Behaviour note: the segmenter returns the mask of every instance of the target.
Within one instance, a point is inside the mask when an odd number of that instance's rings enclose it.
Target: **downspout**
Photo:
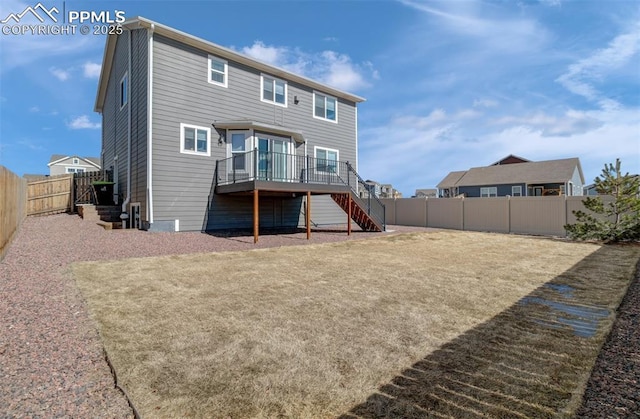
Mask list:
[[[147,133],[147,200],[146,211],[147,221],[149,224],[153,223],[153,203],[152,180],[152,129],[153,123],[152,119],[153,115],[152,110],[152,89],[153,85],[152,81],[153,73],[153,33],[156,25],[152,23],[147,33],[148,35],[148,63],[147,67],[148,71],[147,78],[147,124],[148,128]]]
[[[132,112],[131,93],[133,76],[132,78],[132,33],[131,29],[128,29],[128,64],[127,94],[127,107],[128,105],[127,119],[127,194],[125,199],[122,204],[121,209],[122,213],[120,218],[123,220],[130,219],[127,211],[127,207],[131,199],[131,151],[132,147],[131,142],[131,126]],[[131,226],[131,221],[129,220],[128,225],[129,229]]]

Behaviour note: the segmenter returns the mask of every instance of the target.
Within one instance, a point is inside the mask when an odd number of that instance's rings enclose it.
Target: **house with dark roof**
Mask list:
[[[439,197],[454,197],[458,196],[473,197],[522,196],[547,196],[560,195],[583,196],[584,177],[579,158],[570,158],[535,162],[511,155],[489,166],[475,167],[465,171],[457,171],[451,172],[437,185]]]
[[[50,176],[63,174],[88,172],[101,170],[101,165],[100,158],[94,157],[83,157],[76,155],[71,155],[56,154],[52,155],[48,164]]]

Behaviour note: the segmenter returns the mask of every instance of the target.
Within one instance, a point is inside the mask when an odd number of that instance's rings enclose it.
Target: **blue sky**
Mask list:
[[[423,1],[244,1],[232,2],[178,1],[43,1],[43,6],[69,10],[124,11],[127,18],[140,15],[367,98],[359,107],[359,173],[364,177],[393,185],[408,197],[418,188],[433,188],[449,171],[490,164],[511,153],[533,160],[579,157],[588,184],[606,164],[621,157],[624,171],[640,173],[640,4],[636,1],[495,0]],[[100,155],[100,115],[93,112],[97,83],[105,40],[103,35],[0,35],[0,163],[16,173],[48,173],[47,164],[52,154]],[[3,0],[0,6],[0,20],[38,2]]]

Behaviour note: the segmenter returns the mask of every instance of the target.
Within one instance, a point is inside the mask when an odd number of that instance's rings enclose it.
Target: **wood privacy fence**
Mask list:
[[[551,196],[547,197],[504,197],[482,198],[418,198],[382,199],[386,209],[386,224],[478,231],[555,236],[566,237],[565,225],[577,222],[572,210],[585,210],[582,201],[587,197],[575,196]],[[612,198],[602,197],[606,202]]]
[[[3,166],[0,166],[0,261],[2,260],[15,234],[26,216],[27,190],[27,181],[7,169]]]
[[[73,174],[63,174],[30,181],[28,183],[27,211],[27,215],[47,215],[65,212],[72,212],[73,208],[73,199],[72,194],[74,182],[74,178]]]

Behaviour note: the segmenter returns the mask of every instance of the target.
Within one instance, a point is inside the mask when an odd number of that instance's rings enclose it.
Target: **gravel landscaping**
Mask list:
[[[366,238],[389,233],[366,233],[355,231],[350,237],[344,232],[329,232],[313,233],[307,242],[305,233],[278,235],[261,235],[258,245],[253,243],[253,236],[215,236],[199,233],[152,233],[130,230],[106,231],[94,223],[82,221],[77,215],[62,214],[45,217],[30,217],[26,219],[0,266],[0,377],[2,384],[0,395],[0,417],[37,417],[124,418],[134,416],[125,397],[115,386],[113,377],[103,355],[103,347],[94,324],[90,321],[87,309],[70,275],[69,264],[78,261],[104,260],[137,257],[238,250],[339,241]]]
[[[252,236],[215,236],[199,233],[151,233],[127,230],[106,231],[93,223],[83,221],[75,215],[63,215],[26,219],[0,266],[0,345],[0,378],[3,384],[0,394],[0,417],[62,417],[125,418],[133,417],[133,413],[124,395],[115,386],[113,377],[104,356],[102,344],[84,302],[71,277],[69,266],[72,262],[237,250],[340,241],[375,237],[390,233],[370,233],[354,232],[350,237],[344,232],[329,231],[313,234],[308,242],[304,233],[280,235],[262,235],[258,244],[254,244]],[[640,278],[638,273],[618,312],[618,318],[592,373],[578,417],[637,417],[640,405]],[[423,231],[427,229],[392,226],[397,231]]]

